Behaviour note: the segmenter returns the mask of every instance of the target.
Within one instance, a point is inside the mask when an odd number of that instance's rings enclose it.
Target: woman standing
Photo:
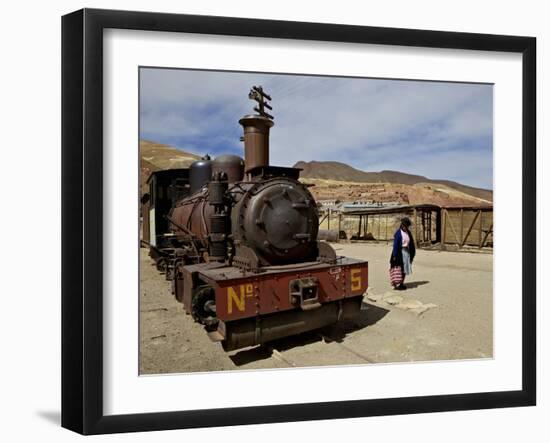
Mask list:
[[[394,239],[392,253],[390,260],[390,266],[393,267],[399,266],[401,268],[402,276],[403,277],[401,283],[395,286],[394,289],[401,290],[407,289],[404,284],[405,276],[412,273],[412,265],[415,255],[415,246],[413,237],[410,230],[411,222],[408,217],[401,218],[401,225],[394,235]]]

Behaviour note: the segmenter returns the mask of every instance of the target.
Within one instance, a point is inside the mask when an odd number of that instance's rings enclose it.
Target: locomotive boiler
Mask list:
[[[270,97],[261,87],[252,87],[248,97],[257,102],[256,113],[242,117],[239,121],[243,128],[244,160],[235,155],[225,155],[212,159],[206,157],[194,163],[185,174],[188,187],[183,189],[177,172],[163,194],[173,196],[170,207],[161,214],[154,212],[157,220],[161,215],[167,227],[164,232],[149,232],[151,255],[172,283],[173,293],[186,312],[205,327],[211,339],[221,342],[226,351],[259,344],[322,327],[352,317],[358,313],[368,284],[368,262],[339,256],[328,243],[318,241],[318,218],[317,205],[306,184],[299,181],[300,169],[269,165],[269,135],[275,119],[265,109],[271,110]],[[150,180],[151,195],[156,191]]]

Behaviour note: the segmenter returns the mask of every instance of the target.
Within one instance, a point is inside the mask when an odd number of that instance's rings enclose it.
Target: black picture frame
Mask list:
[[[205,16],[84,9],[62,17],[62,426],[83,434],[94,434],[281,422],[524,406],[536,405],[536,59],[536,38],[525,37],[432,31]],[[102,271],[103,218],[102,121],[103,31],[108,28],[307,40],[509,52],[522,54],[523,79],[522,116],[523,199],[522,214],[523,229],[522,306],[522,389],[517,391],[491,392],[399,398],[230,408],[106,416],[103,412]]]

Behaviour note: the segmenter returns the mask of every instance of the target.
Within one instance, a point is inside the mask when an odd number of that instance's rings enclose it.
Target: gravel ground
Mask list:
[[[156,270],[145,249],[141,251],[140,311],[140,374],[149,374],[246,369],[352,364],[363,364],[414,361],[491,358],[493,354],[493,341],[492,254],[449,252],[419,250],[413,266],[413,273],[407,280],[408,289],[404,291],[392,291],[388,279],[389,245],[372,243],[334,244],[338,254],[369,260],[369,287],[359,317],[354,321],[273,342],[267,345],[226,353],[218,343],[211,342],[201,326],[193,321],[171,295],[170,284]]]

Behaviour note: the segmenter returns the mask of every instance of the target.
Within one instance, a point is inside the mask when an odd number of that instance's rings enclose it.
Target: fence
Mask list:
[[[368,240],[391,241],[395,232],[399,227],[401,219],[406,216],[410,218],[413,224],[411,228],[417,244],[421,246],[429,246],[439,243],[442,250],[449,246],[461,248],[466,246],[493,247],[493,207],[441,207],[434,205],[418,205],[386,208],[365,209],[358,211],[341,212],[329,209],[322,214],[319,225],[321,229],[334,230],[339,231],[339,237],[354,240]]]
[[[442,208],[442,224],[441,228],[442,236],[444,240],[441,244],[441,249],[445,249],[446,245],[456,245],[460,248],[467,246],[476,246],[480,248],[493,246],[493,207],[485,208]]]

